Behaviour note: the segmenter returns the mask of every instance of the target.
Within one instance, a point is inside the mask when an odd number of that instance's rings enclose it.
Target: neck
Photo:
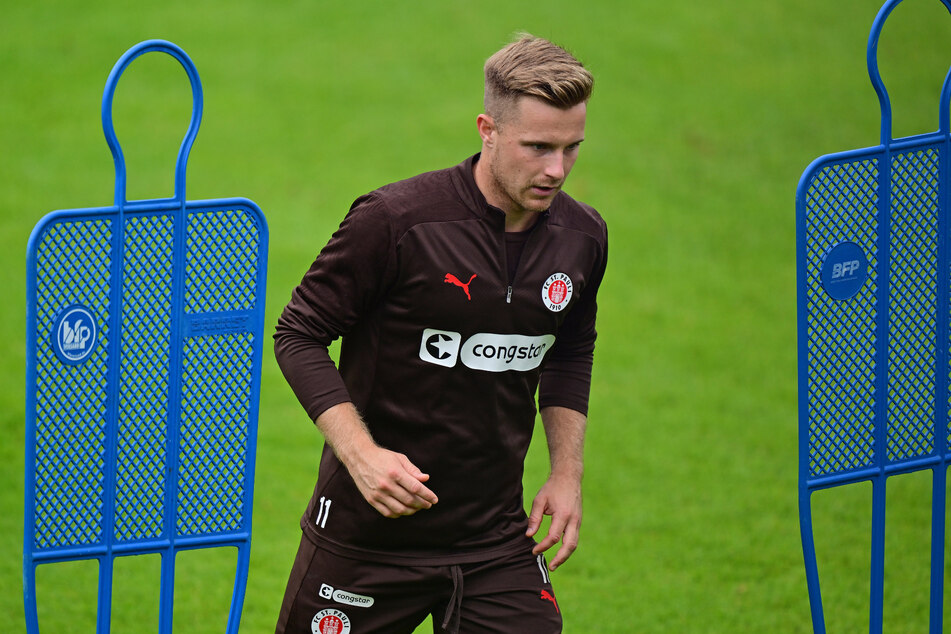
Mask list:
[[[496,189],[490,172],[490,168],[483,152],[482,157],[475,164],[473,168],[473,175],[477,186],[485,198],[488,204],[501,210],[505,215],[505,232],[511,232],[527,231],[532,228],[538,219],[540,213],[519,208],[510,200]]]
[[[505,232],[520,232],[527,231],[532,228],[540,216],[540,212],[524,211],[516,213],[505,211]]]

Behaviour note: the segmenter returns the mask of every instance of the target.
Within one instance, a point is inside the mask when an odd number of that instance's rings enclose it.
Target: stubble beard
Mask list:
[[[554,197],[561,188],[560,186],[554,187],[551,196],[544,199],[540,199],[532,195],[533,184],[529,184],[524,187],[519,187],[516,183],[510,187],[497,165],[493,163],[490,167],[490,173],[495,188],[502,198],[510,203],[516,213],[541,213],[548,209]]]

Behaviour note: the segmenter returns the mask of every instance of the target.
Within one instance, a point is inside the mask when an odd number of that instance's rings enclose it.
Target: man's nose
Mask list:
[[[567,173],[568,169],[565,153],[559,150],[551,153],[545,166],[545,175],[550,179],[560,181],[564,179]]]

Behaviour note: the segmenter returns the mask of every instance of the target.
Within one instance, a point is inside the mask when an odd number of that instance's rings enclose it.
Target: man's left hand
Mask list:
[[[553,571],[568,559],[578,546],[582,513],[582,497],[580,480],[569,477],[559,477],[552,475],[542,487],[534,499],[529,517],[527,535],[532,538],[538,531],[545,515],[551,515],[551,522],[546,536],[533,548],[533,555],[545,552],[560,541],[562,545],[549,564],[549,569]]]

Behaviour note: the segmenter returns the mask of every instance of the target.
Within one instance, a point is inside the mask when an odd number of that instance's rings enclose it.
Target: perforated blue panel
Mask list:
[[[117,541],[162,537],[167,482],[166,477],[170,386],[169,381],[173,287],[174,220],[170,214],[149,214],[127,218],[125,222],[123,276],[122,344],[121,349],[115,525]]]
[[[247,422],[251,408],[253,369],[252,365],[254,338],[250,333],[228,335],[191,337],[185,343],[183,378],[183,404],[180,469],[180,488],[177,526],[180,535],[199,535],[239,529],[243,523],[243,499],[245,492],[246,447],[248,436]],[[219,368],[230,369],[224,377]]]
[[[872,464],[875,456],[876,387],[877,369],[875,359],[878,336],[878,252],[879,220],[877,215],[878,195],[878,162],[874,158],[852,162],[832,164],[819,170],[807,189],[805,230],[807,238],[806,299],[808,398],[811,405],[808,419],[810,476],[828,475],[866,467]],[[853,241],[864,249],[869,259],[869,278],[857,295],[847,302],[835,300],[823,289],[820,277],[825,257],[836,244]]]
[[[254,282],[259,274],[257,258],[253,257],[260,245],[260,233],[253,218],[241,210],[229,210],[225,209],[192,213],[189,217],[187,236],[186,271],[186,309],[188,313],[247,310],[254,305]]]
[[[938,247],[939,242],[938,203],[939,180],[937,147],[897,153],[893,158],[891,175],[890,254],[889,319],[888,380],[889,390],[887,459],[892,462],[931,455],[935,448],[934,418],[937,405],[935,401],[938,303],[937,292],[939,286]]]
[[[88,363],[77,365],[62,364],[49,345],[37,346],[32,361],[38,367],[35,379],[35,460],[31,477],[36,483],[36,502],[29,510],[33,517],[33,545],[38,549],[100,544],[103,536],[104,490],[108,388],[106,379],[111,338],[109,300],[112,289],[113,222],[102,219],[80,219],[51,223],[39,241],[36,254],[38,268],[35,331],[36,341],[46,343],[54,338],[54,322],[63,308],[78,304],[89,306],[98,317],[99,343]]]

